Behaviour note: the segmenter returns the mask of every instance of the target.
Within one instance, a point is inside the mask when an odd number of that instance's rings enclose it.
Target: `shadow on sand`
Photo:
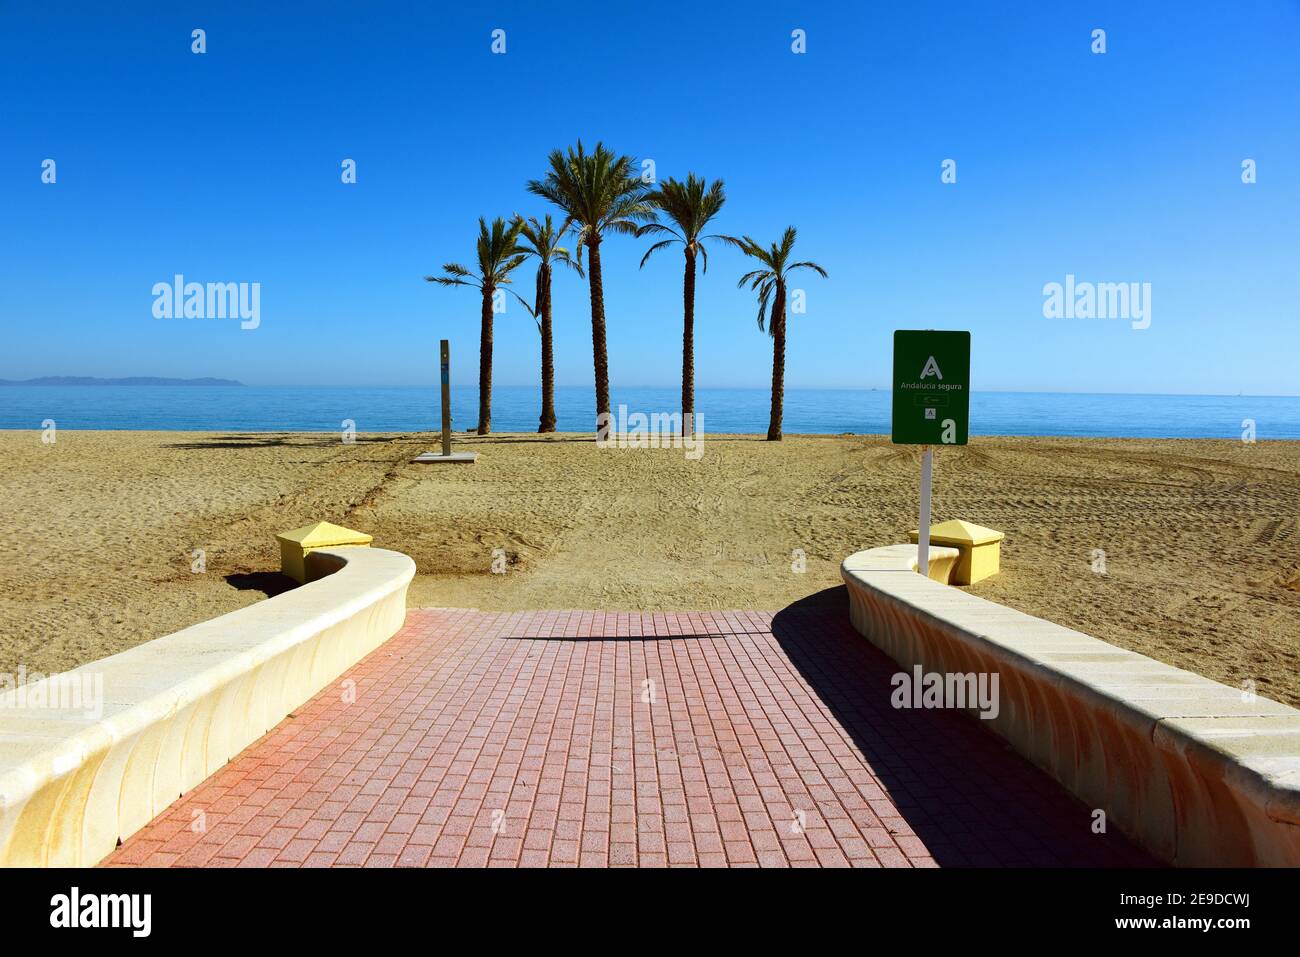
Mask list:
[[[188,442],[169,443],[163,447],[181,449],[242,449],[280,447],[324,447],[343,444],[339,433],[250,433],[209,437]],[[352,441],[356,444],[388,443],[408,438],[408,436],[358,436]]]
[[[236,573],[225,576],[225,581],[233,587],[239,590],[261,591],[268,598],[278,595],[297,587],[297,582],[291,578],[278,572],[254,572],[250,573]]]
[[[529,444],[534,445],[559,444],[595,444],[595,435],[563,435],[551,433],[528,433],[528,437],[501,437],[494,435],[481,436],[472,433],[453,433],[452,444],[479,445]],[[434,434],[430,441],[441,442],[440,434]]]

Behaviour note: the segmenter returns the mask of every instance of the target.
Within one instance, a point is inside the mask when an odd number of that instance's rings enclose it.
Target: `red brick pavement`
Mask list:
[[[964,714],[892,709],[889,677],[899,669],[848,627],[846,607],[813,602],[781,612],[618,613],[583,611],[495,613],[461,610],[412,610],[402,631],[124,844],[105,863],[110,866],[666,866],[754,866],[1118,865],[1150,863],[1119,837],[1092,835],[1089,811]]]

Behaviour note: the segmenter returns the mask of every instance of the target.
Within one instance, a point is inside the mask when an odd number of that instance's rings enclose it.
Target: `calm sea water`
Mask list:
[[[53,419],[59,428],[221,431],[336,431],[350,418],[358,432],[434,430],[441,427],[435,387],[374,387],[0,386],[0,429],[39,429],[45,419]],[[1176,437],[1240,439],[1245,419],[1253,419],[1259,439],[1300,439],[1300,397],[1184,396],[978,392],[972,394],[971,433],[979,435],[1042,435],[1112,437]],[[889,433],[891,393],[881,390],[791,390],[786,393],[784,427],[787,433]],[[700,389],[696,400],[706,433],[765,433],[769,408],[769,393],[762,389]],[[540,409],[539,389],[532,387],[498,387],[493,393],[493,428],[497,431],[535,431]],[[594,427],[594,393],[588,388],[558,388],[556,397],[559,429],[586,432]],[[671,412],[678,407],[678,388],[633,388],[614,391],[613,406],[626,405],[629,412]],[[477,389],[453,388],[453,428],[472,429],[477,417]]]

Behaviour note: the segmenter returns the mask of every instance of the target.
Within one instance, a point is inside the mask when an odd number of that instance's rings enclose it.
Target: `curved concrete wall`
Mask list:
[[[999,673],[1000,712],[984,722],[1024,755],[1160,858],[1183,866],[1300,866],[1300,711],[1259,696],[1249,700],[1238,690],[916,575],[916,545],[897,545],[856,553],[842,563],[854,627],[906,669],[920,664],[927,672]]]
[[[396,632],[405,620],[407,588],[416,570],[412,559],[399,553],[372,548],[338,548],[314,552],[308,557],[326,577],[270,599],[67,672],[68,679],[102,680],[103,710],[96,718],[79,709],[16,709],[17,690],[0,695],[0,864],[8,866],[88,866],[98,862],[126,838],[280,722],[291,711]],[[29,697],[45,681],[24,690]]]

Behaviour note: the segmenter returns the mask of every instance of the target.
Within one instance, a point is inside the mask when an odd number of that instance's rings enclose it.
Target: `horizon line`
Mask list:
[[[1052,395],[1164,397],[1245,398],[1300,398],[1300,393],[1290,393],[1156,392],[1027,389],[972,389],[973,394]],[[427,388],[437,391],[437,381],[414,383],[249,383],[218,376],[197,376],[192,379],[223,379],[235,385],[209,386],[213,388],[323,388],[329,389],[368,388]],[[784,391],[825,392],[853,392],[892,391],[890,386],[788,386]],[[104,388],[110,385],[32,385],[30,381],[0,378],[8,387],[55,388]],[[697,386],[696,392],[721,391],[740,391],[771,392],[768,386]],[[680,383],[668,384],[643,384],[611,386],[611,394],[620,389],[680,389]],[[97,378],[106,380],[132,378],[173,378],[164,376],[123,376],[119,377],[69,376],[34,376],[29,379],[52,378]],[[194,388],[178,378],[178,382],[151,386],[119,385],[120,388]],[[539,383],[495,383],[493,388],[528,389],[541,390]],[[581,389],[594,391],[594,385],[557,384],[555,389]],[[477,389],[477,382],[451,384],[452,388]]]

